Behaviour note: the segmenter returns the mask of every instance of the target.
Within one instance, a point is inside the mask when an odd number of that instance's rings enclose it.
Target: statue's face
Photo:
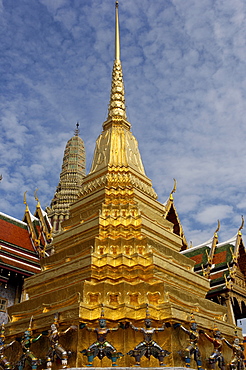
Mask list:
[[[190,327],[192,331],[193,329],[194,331],[197,330],[197,324],[194,322],[192,322]]]
[[[234,344],[238,345],[240,342],[239,338],[235,338],[234,340]]]
[[[54,331],[58,330],[57,329],[55,324],[52,324],[51,326],[51,330]]]
[[[145,323],[146,327],[151,327],[151,319],[145,319]]]
[[[218,338],[222,337],[221,336],[221,332],[218,330],[216,331],[215,332],[214,336]]]
[[[29,331],[25,331],[24,333],[24,337],[27,339],[30,338],[30,332]]]
[[[106,327],[106,320],[104,319],[99,319],[99,326],[102,328]]]

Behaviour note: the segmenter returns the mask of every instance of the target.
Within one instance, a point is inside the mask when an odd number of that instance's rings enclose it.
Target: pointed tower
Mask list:
[[[54,254],[42,260],[42,272],[26,281],[24,286],[30,299],[8,310],[12,320],[9,326],[9,337],[22,332],[28,327],[29,320],[33,315],[33,329],[39,332],[46,331],[53,322],[53,318],[58,312],[60,325],[66,327],[72,324],[86,323],[88,328],[95,327],[101,315],[101,305],[108,327],[116,327],[116,323],[130,321],[137,327],[143,326],[148,306],[148,317],[155,321],[155,327],[161,327],[164,321],[188,325],[192,313],[200,328],[208,329],[213,321],[225,335],[234,336],[234,324],[223,321],[228,309],[205,299],[209,286],[208,279],[195,273],[193,269],[195,262],[180,253],[184,245],[184,241],[176,210],[173,205],[173,198],[165,206],[158,201],[150,180],[145,173],[138,147],[137,141],[130,130],[130,125],[126,116],[123,77],[120,56],[120,45],[118,11],[118,2],[116,2],[115,53],[110,100],[107,120],[103,124],[103,130],[97,140],[91,170],[82,183],[78,200],[71,205],[69,219],[63,222],[63,231],[56,235],[53,240]],[[119,366],[132,366],[134,361],[128,354],[143,338],[132,333],[132,327],[115,331],[110,340],[117,349],[125,355],[117,361]],[[164,334],[158,336],[159,344],[171,353],[165,362],[170,366],[181,366],[185,364],[179,354],[184,339],[181,333],[169,325]],[[70,361],[69,366],[81,367],[87,365],[87,358],[80,353],[96,340],[87,329],[82,329],[64,342],[74,354]],[[148,367],[158,366],[158,361],[152,356],[150,360],[143,359],[141,365]],[[102,362],[95,358],[94,366],[111,367],[110,359],[104,358]],[[203,344],[202,355],[207,356],[210,350],[209,344]]]
[[[83,232],[89,232],[91,237],[105,237],[115,239],[122,237],[130,238],[135,237],[141,239],[145,236],[152,237],[157,241],[162,242],[166,239],[165,234],[169,232],[173,248],[179,251],[181,247],[180,240],[173,232],[173,224],[164,217],[165,207],[156,201],[157,196],[152,186],[151,180],[146,176],[139,151],[137,141],[130,130],[131,126],[127,119],[125,105],[125,98],[122,68],[120,58],[120,40],[118,10],[118,2],[116,2],[115,53],[115,59],[112,74],[111,92],[107,119],[103,124],[103,130],[97,141],[90,173],[84,180],[81,188],[80,199],[71,209],[70,218],[63,225],[67,230],[76,225],[79,219]],[[155,223],[155,227],[149,225],[152,219]],[[57,250],[64,247],[59,245]]]
[[[69,208],[72,203],[78,199],[78,196],[81,185],[85,176],[85,149],[83,140],[79,135],[79,125],[77,122],[74,136],[67,142],[64,154],[62,168],[60,175],[60,180],[53,198],[50,205],[46,210],[49,218],[53,227],[52,231],[54,235],[60,232],[62,228],[61,225],[63,221],[69,218]]]

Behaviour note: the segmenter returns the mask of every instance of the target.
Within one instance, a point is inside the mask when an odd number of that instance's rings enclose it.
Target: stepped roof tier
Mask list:
[[[8,327],[8,336],[12,337],[25,331],[32,316],[33,330],[40,332],[47,330],[54,321],[54,315],[58,314],[61,327],[86,323],[88,327],[95,327],[97,320],[101,317],[103,305],[104,316],[110,327],[115,327],[117,323],[130,321],[139,327],[147,315],[155,321],[155,326],[161,327],[164,322],[190,324],[191,312],[201,329],[212,329],[214,324],[230,339],[234,334],[234,324],[229,313],[230,306],[220,305],[205,298],[211,286],[208,279],[194,272],[195,262],[179,252],[187,247],[176,209],[173,203],[173,190],[165,206],[160,203],[149,179],[145,173],[138,147],[137,141],[130,130],[131,126],[126,117],[124,86],[120,55],[120,44],[118,10],[118,2],[116,2],[115,59],[113,68],[110,101],[107,120],[103,124],[103,130],[97,141],[90,173],[83,179],[78,200],[71,205],[68,219],[62,223],[63,231],[55,236],[53,242],[54,254],[41,261],[42,271],[25,281],[25,289],[29,299],[8,309],[11,321]],[[181,333],[170,326],[162,337],[158,337],[163,346],[172,353],[165,362],[170,366],[181,366],[183,362],[179,354]],[[94,340],[86,329],[82,329],[68,339],[74,355],[69,366],[86,366],[86,360],[80,351],[89,346]],[[135,347],[140,338],[132,334],[132,328],[126,330],[120,329],[111,336],[117,350],[125,354]],[[118,366],[132,366],[131,357],[126,355],[118,361]],[[210,347],[204,344],[201,351],[204,356],[208,355]],[[155,359],[143,363],[146,367],[156,366]],[[101,366],[108,367],[107,359]]]

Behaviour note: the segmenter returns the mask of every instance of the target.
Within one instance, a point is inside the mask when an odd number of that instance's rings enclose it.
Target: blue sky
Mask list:
[[[245,0],[154,0],[119,0],[121,36],[121,57],[123,68],[128,119],[132,125],[132,130],[137,139],[147,175],[152,181],[161,202],[165,202],[173,186],[173,178],[177,179],[175,202],[187,239],[195,244],[205,241],[211,237],[217,226],[217,219],[221,222],[219,241],[227,240],[236,233],[246,208],[245,190],[246,186],[246,105],[246,4]],[[0,152],[0,172],[3,177],[0,187],[1,211],[21,219],[24,213],[23,194],[27,190],[27,200],[31,210],[35,209],[34,191],[37,187],[42,207],[49,205],[58,183],[64,149],[67,141],[73,134],[76,122],[80,122],[80,134],[85,143],[87,155],[87,173],[90,167],[96,139],[107,116],[114,51],[114,0],[0,0],[0,26],[1,30],[0,57],[0,117],[1,121]]]

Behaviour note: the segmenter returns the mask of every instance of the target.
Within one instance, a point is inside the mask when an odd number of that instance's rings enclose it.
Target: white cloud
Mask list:
[[[208,206],[204,207],[204,209],[196,215],[197,220],[201,223],[206,224],[214,224],[214,220],[217,219],[222,220],[232,216],[233,210],[231,206],[225,205],[220,205],[216,204],[218,205]]]
[[[51,0],[53,1],[45,0],[39,0],[39,2],[46,6],[49,12],[56,14],[57,10],[58,10],[63,7],[66,6],[67,2],[67,0]]]

